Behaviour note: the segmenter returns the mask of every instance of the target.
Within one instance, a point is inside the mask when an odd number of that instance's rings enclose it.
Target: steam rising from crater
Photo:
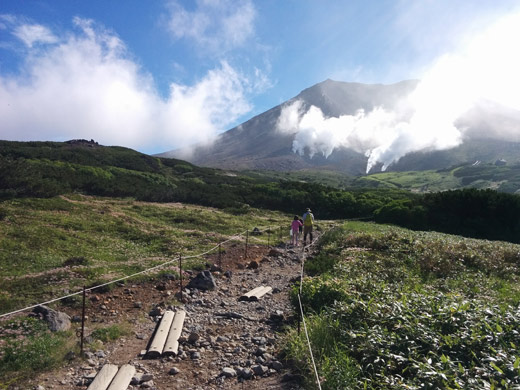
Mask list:
[[[294,101],[283,108],[277,124],[279,131],[294,133],[293,151],[302,155],[307,149],[311,157],[318,152],[327,157],[337,148],[344,147],[363,153],[368,157],[366,172],[368,173],[377,162],[382,163],[382,171],[408,153],[416,151],[441,150],[460,145],[469,129],[463,125],[469,121],[459,121],[464,115],[467,120],[468,111],[480,100],[484,99],[520,111],[520,51],[516,50],[514,43],[520,34],[520,11],[501,19],[487,30],[476,36],[456,53],[447,54],[438,59],[423,76],[415,91],[395,104],[393,108],[377,107],[368,113],[361,109],[352,114],[326,118],[318,107],[305,105],[303,101]],[[511,136],[511,128],[507,134],[499,129],[493,130],[504,138]]]

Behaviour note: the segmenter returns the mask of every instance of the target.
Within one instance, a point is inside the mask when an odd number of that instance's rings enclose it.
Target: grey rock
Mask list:
[[[70,329],[71,325],[70,317],[65,313],[56,311],[45,306],[41,305],[33,309],[33,312],[42,316],[43,320],[47,322],[49,329],[53,332],[62,331],[66,331]]]
[[[104,358],[106,357],[106,353],[104,351],[100,350],[98,351],[96,351],[95,356],[99,358]]]
[[[200,339],[200,335],[196,332],[191,332],[189,336],[188,337],[188,343],[189,341],[192,345]]]
[[[224,367],[221,372],[221,376],[224,376],[228,378],[235,377],[237,376],[237,372],[232,368],[228,367]]]
[[[268,372],[268,367],[264,366],[259,364],[260,365],[255,365],[251,367],[251,368],[256,376],[262,376]]]
[[[177,367],[172,367],[168,372],[169,375],[178,375],[176,374],[180,373],[180,371]]]
[[[201,356],[200,352],[195,352],[191,353],[191,359],[194,360],[198,360],[202,357]]]
[[[271,368],[275,370],[275,371],[279,371],[283,369],[283,364],[281,362],[277,361],[273,361],[269,364],[270,368]]]
[[[253,377],[253,373],[252,369],[248,368],[240,368],[238,371],[238,377],[248,380],[252,378]]]
[[[154,388],[155,384],[152,380],[151,381],[143,382],[140,387],[142,388],[146,388],[149,389]]]
[[[252,337],[251,341],[255,344],[260,345],[265,345],[267,343],[267,339],[264,337]]]
[[[202,271],[194,278],[190,281],[187,287],[190,288],[194,288],[205,291],[208,290],[212,290],[216,288],[216,284],[213,276],[210,271]]]

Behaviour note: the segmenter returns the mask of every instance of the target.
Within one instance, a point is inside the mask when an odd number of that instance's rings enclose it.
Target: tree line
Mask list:
[[[31,143],[0,141],[0,200],[21,197],[49,197],[76,192],[91,195],[113,197],[129,197],[144,201],[161,202],[184,202],[226,209],[235,213],[246,213],[250,207],[278,210],[293,214],[300,214],[309,206],[319,219],[365,218],[384,223],[390,223],[418,230],[433,230],[473,237],[520,242],[520,198],[516,195],[487,190],[467,189],[418,195],[403,190],[379,189],[357,189],[346,191],[314,183],[282,180],[278,181],[233,174],[222,170],[198,167],[184,161],[148,156],[129,149],[118,147],[89,146],[47,142]]]

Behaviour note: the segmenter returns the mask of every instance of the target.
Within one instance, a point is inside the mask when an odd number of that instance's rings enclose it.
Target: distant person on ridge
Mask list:
[[[310,242],[311,244],[313,239],[313,235],[312,233],[313,229],[314,217],[309,207],[306,211],[302,216],[303,222],[303,244],[305,247],[306,239],[306,238],[309,233],[310,237]]]
[[[295,215],[291,225],[292,233],[292,245],[297,246],[298,244],[298,239],[299,231],[302,225],[302,222],[300,222],[299,217]]]

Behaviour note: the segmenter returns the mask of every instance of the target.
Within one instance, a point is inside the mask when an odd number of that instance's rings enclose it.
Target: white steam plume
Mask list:
[[[455,147],[462,142],[467,129],[458,124],[457,120],[471,109],[479,99],[487,99],[516,110],[520,110],[520,51],[516,50],[513,44],[520,35],[520,12],[505,17],[470,41],[463,50],[440,57],[423,76],[415,91],[398,103],[394,109],[378,107],[368,113],[360,110],[353,115],[344,115],[337,118],[325,118],[320,109],[312,105],[306,112],[302,112],[303,102],[297,101],[283,108],[278,123],[278,130],[296,133],[292,149],[302,155],[307,147],[311,156],[320,152],[327,158],[336,148],[344,147],[363,153],[368,157],[367,174],[378,161],[384,170],[391,164],[410,152],[424,150],[440,150]]]

